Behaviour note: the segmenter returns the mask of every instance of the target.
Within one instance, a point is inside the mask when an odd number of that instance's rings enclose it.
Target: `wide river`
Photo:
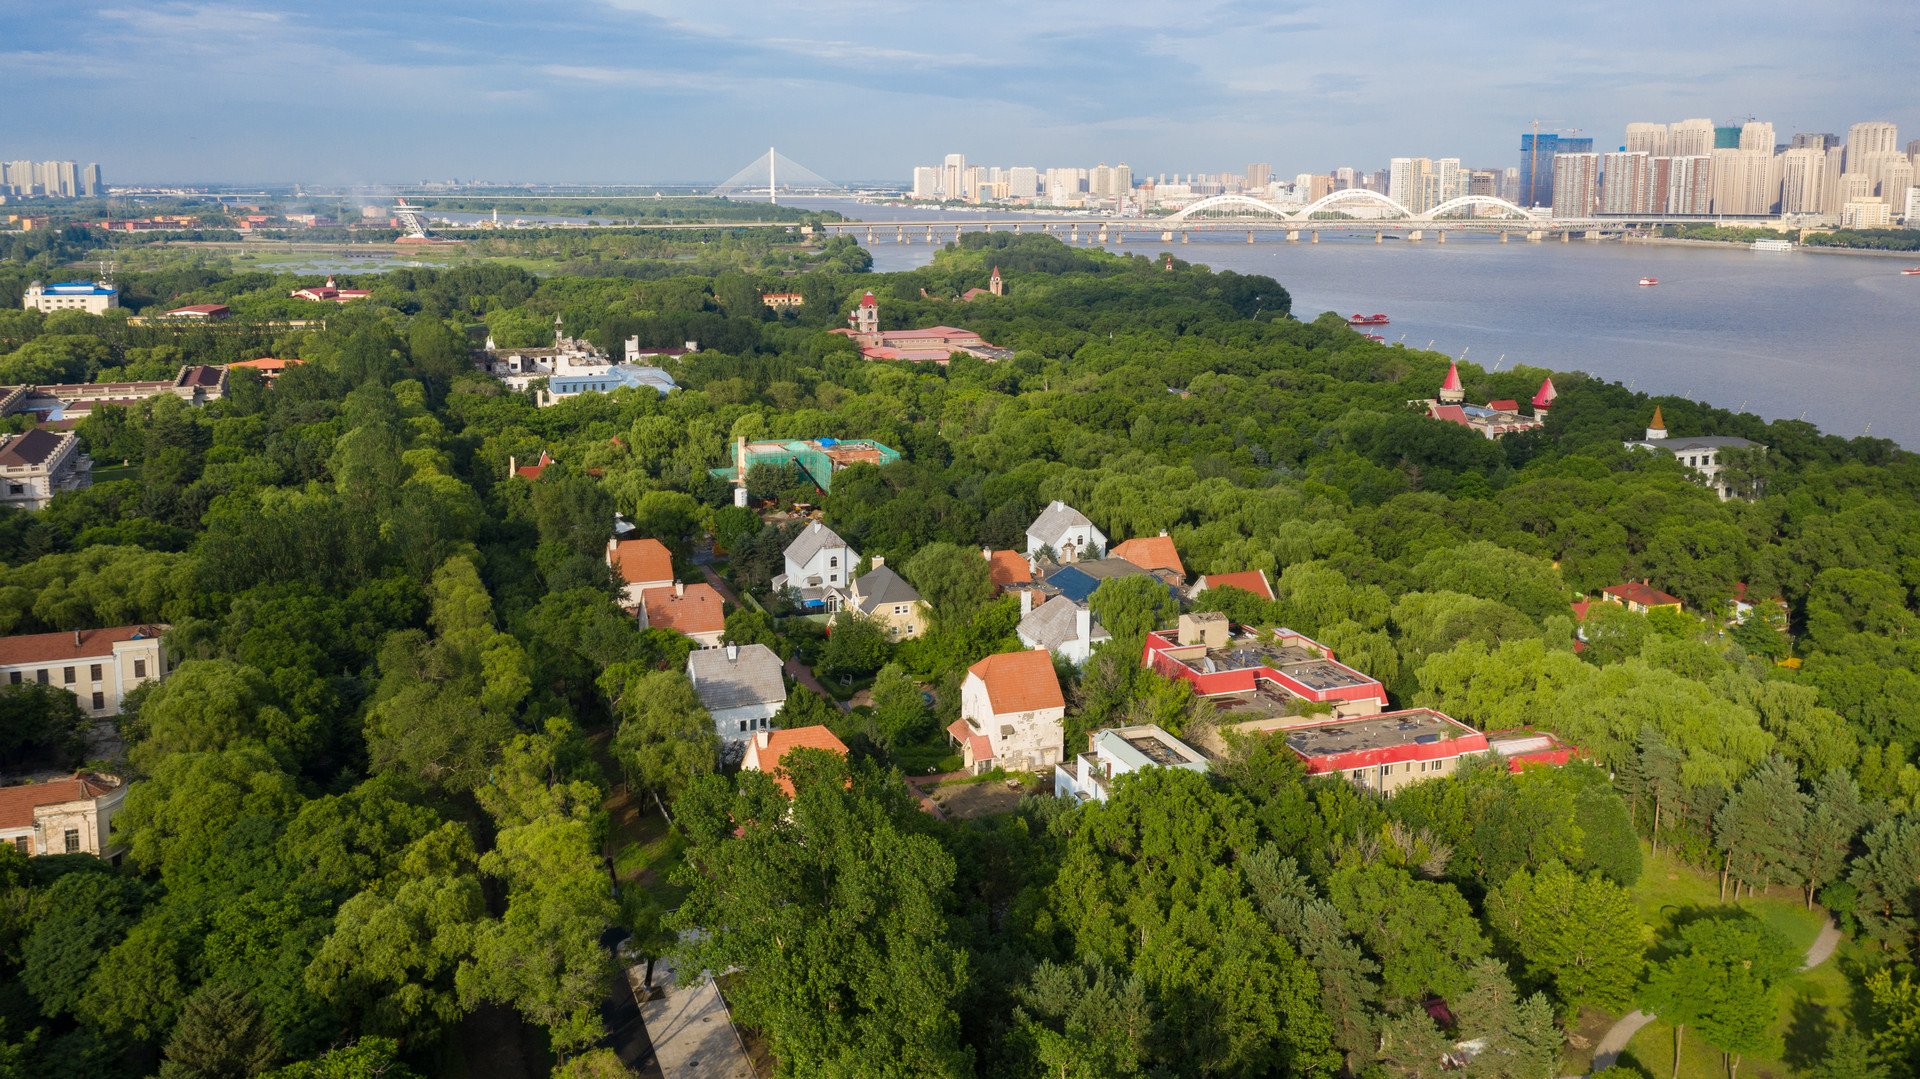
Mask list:
[[[1678,395],[1771,418],[1806,418],[1827,432],[1852,438],[1866,432],[1920,449],[1920,279],[1898,272],[1920,260],[1868,255],[1754,252],[1749,249],[1609,242],[1499,243],[1491,237],[1375,244],[1370,236],[1288,244],[1270,232],[1248,245],[1243,231],[1177,241],[1133,240],[1107,249],[1156,256],[1163,252],[1217,269],[1272,276],[1291,293],[1293,314],[1307,320],[1324,311],[1390,315],[1386,340],[1433,348],[1488,366],[1526,364],[1560,370],[1581,370],[1655,394]],[[861,204],[847,200],[794,200],[868,221],[967,221],[979,215]],[[924,241],[898,244],[892,233],[879,232],[870,246],[877,271],[905,270],[929,263],[935,248]],[[1637,285],[1642,276],[1659,279],[1654,288]]]

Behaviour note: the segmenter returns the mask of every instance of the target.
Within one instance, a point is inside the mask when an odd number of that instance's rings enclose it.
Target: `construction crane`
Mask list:
[[[420,208],[413,207],[406,204],[404,198],[399,198],[393,213],[400,222],[405,231],[405,238],[413,240],[428,240],[430,236],[422,217]]]

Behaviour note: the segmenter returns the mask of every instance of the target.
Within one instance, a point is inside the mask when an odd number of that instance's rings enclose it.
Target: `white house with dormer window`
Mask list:
[[[825,608],[832,602],[834,593],[847,587],[852,582],[852,571],[861,557],[841,537],[819,522],[810,522],[784,551],[785,572],[771,580],[773,589],[793,588],[800,596],[803,606]]]

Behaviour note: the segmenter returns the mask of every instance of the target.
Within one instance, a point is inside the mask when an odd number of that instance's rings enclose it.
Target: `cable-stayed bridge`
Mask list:
[[[747,195],[765,192],[774,203],[782,193],[790,196],[847,194],[847,188],[830,181],[770,147],[767,152],[710,192],[714,195]]]

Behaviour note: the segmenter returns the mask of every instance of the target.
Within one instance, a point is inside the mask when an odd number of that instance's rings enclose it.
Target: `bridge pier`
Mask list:
[[[1543,233],[1539,230],[1533,230],[1528,235],[1528,240],[1535,243],[1542,242],[1543,238]]]
[[[1287,242],[1292,243],[1298,243],[1300,238],[1300,233],[1298,229],[1288,230],[1287,237]],[[1317,231],[1314,236],[1317,240]]]
[[[1446,230],[1442,229],[1436,230],[1437,234],[1437,242],[1443,244],[1446,242]]]
[[[1171,230],[1161,232],[1161,238],[1163,242],[1171,242],[1173,239],[1173,234]]]
[[[1600,230],[1588,230],[1583,234],[1583,238],[1592,242],[1597,242],[1601,240],[1602,236]]]
[[[1571,239],[1571,230],[1561,230],[1559,238],[1564,243],[1568,243]]]
[[[1247,243],[1252,245],[1255,241],[1255,234],[1252,230],[1247,233]]]
[[[1383,241],[1384,234],[1383,230],[1377,230],[1376,233],[1375,240],[1376,244],[1381,244]]]
[[[1499,233],[1499,242],[1504,244],[1509,242],[1509,235],[1508,231],[1503,229]]]
[[[1189,233],[1183,229],[1180,236],[1180,242],[1185,245],[1189,240]]]
[[[1107,243],[1110,234],[1103,228],[1098,235],[1099,241],[1102,243]]]
[[[1124,242],[1124,231],[1120,231],[1116,230],[1113,235],[1113,242],[1118,245]]]
[[[1319,243],[1321,238],[1320,231],[1316,229],[1311,231],[1310,235],[1311,237],[1311,242],[1315,244]]]
[[[1413,230],[1408,234],[1407,239],[1410,242],[1421,242],[1424,238],[1423,230]]]
[[[872,244],[875,239],[873,230],[870,227],[867,231],[867,243]]]

